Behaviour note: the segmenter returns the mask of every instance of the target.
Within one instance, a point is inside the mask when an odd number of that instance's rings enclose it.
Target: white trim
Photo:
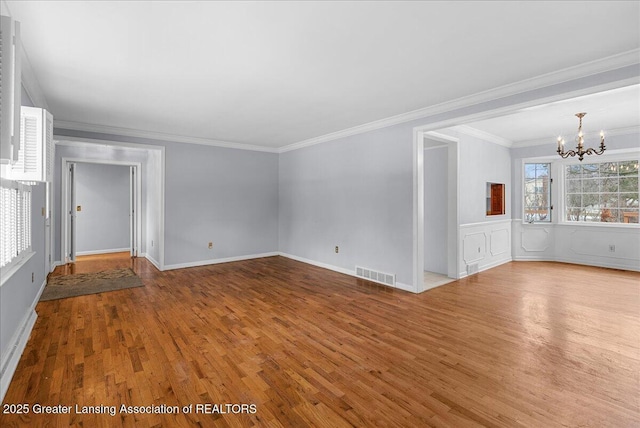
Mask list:
[[[484,141],[489,142],[503,146],[509,148],[513,147],[514,143],[510,140],[472,127],[468,125],[459,125],[449,128],[450,129],[472,137],[480,139]]]
[[[36,294],[35,298],[22,321],[20,328],[16,330],[10,340],[7,348],[7,352],[2,355],[0,367],[0,402],[2,402],[9,386],[18,364],[26,346],[38,316],[35,310],[35,308],[46,285],[46,278],[39,290]]]
[[[267,257],[272,257],[280,254],[277,252],[267,252],[269,253],[254,254],[252,255],[238,256],[223,258],[206,260],[168,265],[164,265],[164,270],[170,270],[186,268],[195,267],[225,263],[231,262],[248,260]]]
[[[627,271],[633,271],[640,272],[640,267],[631,266],[627,264],[613,263],[600,259],[597,265],[582,260],[565,257],[547,257],[525,256],[518,256],[513,258],[513,261],[524,262],[553,262],[587,266],[622,270]]]
[[[30,311],[23,322],[22,326],[16,333],[12,339],[9,346],[9,350],[3,360],[2,370],[0,373],[0,401],[3,400],[21,357],[30,336],[32,330],[37,318],[37,315],[35,311]]]
[[[54,135],[54,141],[55,145],[87,148],[99,145],[113,149],[124,150],[141,150],[147,152],[149,156],[154,151],[160,151],[160,174],[158,210],[158,253],[159,259],[157,267],[160,271],[164,270],[165,242],[165,188],[166,166],[166,146],[148,144],[144,144],[121,142],[75,137],[68,137],[64,136],[59,139]],[[63,248],[61,251],[61,258],[64,254]],[[141,180],[141,174],[138,174],[139,179]],[[61,197],[64,198],[64,192]]]
[[[66,257],[69,252],[69,247],[68,236],[70,233],[67,226],[68,220],[68,216],[66,209],[69,201],[67,199],[68,174],[66,174],[69,164],[84,163],[106,165],[131,166],[136,167],[136,184],[138,196],[136,200],[136,221],[138,225],[142,225],[142,196],[142,166],[140,162],[119,161],[91,158],[72,158],[62,157],[61,174],[61,189],[62,189],[60,210],[61,216],[61,258]],[[142,243],[142,227],[138,226],[135,238],[136,243],[135,248],[140,250]],[[74,255],[83,255],[76,251]],[[99,251],[92,254],[102,254]],[[86,251],[84,255],[92,253]],[[107,252],[116,252],[109,249]]]
[[[478,273],[481,272],[494,268],[503,264],[505,264],[514,261],[514,260],[511,256],[508,258],[504,259],[493,262],[486,265],[480,266],[479,267]],[[459,272],[459,279],[465,278],[465,277],[469,276],[466,271],[461,271],[463,272]]]
[[[78,256],[93,255],[108,254],[112,253],[129,252],[130,248],[126,247],[128,248],[109,249],[99,250],[81,251],[77,251],[76,254]]]
[[[194,144],[226,148],[274,153],[278,153],[279,149],[275,148],[249,144],[231,142],[213,139],[170,134],[158,132],[110,126],[83,123],[70,121],[54,120],[54,128],[61,129],[107,134],[137,138],[151,139],[161,141],[179,143]]]
[[[396,282],[394,289],[395,288],[416,294],[418,293],[415,288],[410,285],[399,282]],[[453,278],[451,281],[455,281]],[[427,290],[422,290],[425,291]]]
[[[59,261],[54,261],[51,266],[51,271],[49,272],[53,272],[54,271],[56,267],[63,266],[64,264],[63,262],[58,260]]]
[[[346,137],[371,131],[468,107],[527,92],[613,70],[639,63],[640,49],[635,49],[630,51],[545,74],[450,101],[349,128],[284,146],[279,149],[279,153],[290,151]],[[594,87],[549,97],[546,102],[556,101],[619,87],[620,82],[615,82]],[[460,117],[442,122],[432,130],[460,124]],[[508,111],[516,110],[512,104],[510,106],[492,111],[498,116]],[[466,122],[477,120],[486,115],[486,111],[482,113],[468,116]],[[636,77],[629,80],[629,84],[636,83],[640,80]],[[540,99],[534,105],[544,104]]]
[[[355,272],[354,271],[325,263],[312,260],[286,253],[282,252],[279,252],[278,255],[287,258],[322,268],[334,271],[343,274],[356,277]],[[358,277],[356,278],[363,279]]]
[[[460,224],[460,228],[464,228],[478,226],[482,226],[496,224],[506,223],[510,223],[514,220],[513,219],[507,218],[503,219],[490,221]]]
[[[68,121],[54,120],[54,128],[150,139],[180,143],[185,143],[275,153],[282,153],[330,141],[428,117],[437,115],[519,94],[613,70],[639,63],[640,48],[538,76],[449,101],[345,129],[276,148],[196,137],[170,134],[142,130]],[[546,98],[547,102],[555,101],[620,87],[620,82],[615,82]],[[435,129],[460,124],[460,116],[442,123]],[[492,110],[498,116],[515,110],[512,105],[501,109]],[[481,120],[485,114],[481,113],[467,116],[465,121]],[[638,83],[639,78],[628,79],[628,84]],[[535,105],[543,104],[540,99]]]
[[[434,131],[425,131],[428,126],[414,127],[413,156],[413,276],[414,292],[419,293],[428,290],[424,286],[424,138],[444,142],[447,147],[447,160],[448,164],[447,181],[447,208],[449,212],[447,216],[447,276],[454,280],[458,278],[459,240],[459,201],[460,197],[459,186],[459,139],[443,133]],[[450,160],[453,149],[455,157],[455,162],[452,166]]]
[[[557,144],[557,140],[546,138],[542,139],[535,139],[512,143],[512,148],[520,148],[533,146],[548,145],[555,147]],[[640,126],[630,126],[632,127],[618,128],[605,131],[605,141],[607,137],[618,136],[640,133]],[[597,132],[585,133],[584,136],[586,140],[594,139],[594,143],[593,146],[596,147],[599,143],[599,131]],[[589,145],[586,142],[587,148]],[[557,153],[555,157],[558,157]]]
[[[375,281],[368,280],[364,278],[356,276],[355,270],[351,270],[333,265],[297,256],[282,252],[278,252],[277,255],[297,261],[322,268],[337,272],[343,274],[351,276],[359,279],[376,283],[390,288],[394,288],[409,292],[416,293],[417,292],[415,288],[409,285],[398,282],[395,283],[395,286],[391,286]]]
[[[144,253],[138,256],[143,257],[147,259],[152,265],[156,267],[156,269],[161,270],[159,262],[154,259],[154,258],[149,254]]]
[[[2,267],[2,275],[0,275],[0,288],[20,269],[35,255],[35,251],[32,250],[32,247],[29,247],[28,249],[22,252],[13,260],[7,265]]]

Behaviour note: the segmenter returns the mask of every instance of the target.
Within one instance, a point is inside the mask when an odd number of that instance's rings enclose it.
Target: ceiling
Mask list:
[[[640,48],[640,2],[229,2],[172,2],[6,1],[12,17],[22,22],[22,40],[35,76],[55,120],[277,148],[458,99],[620,53]],[[495,131],[519,134],[506,126]],[[575,128],[573,117],[562,120]]]
[[[595,143],[599,142],[597,137],[602,129],[608,134],[640,129],[640,85],[632,85],[625,87],[520,110],[508,115],[464,124],[470,127],[483,132],[506,140],[506,144],[523,145],[535,144],[541,142],[555,144],[558,136],[562,136],[567,142],[572,143],[578,129],[579,119],[575,117],[575,113],[584,112],[588,113],[583,119],[583,131],[586,137],[596,136]]]

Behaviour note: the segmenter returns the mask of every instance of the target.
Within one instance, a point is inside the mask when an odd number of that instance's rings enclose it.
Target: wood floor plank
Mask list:
[[[143,279],[144,287],[38,303],[38,319],[3,403],[8,404],[87,406],[116,406],[116,415],[89,413],[0,415],[0,426],[195,427],[302,427],[306,426],[469,427],[640,427],[640,273],[547,262],[515,262],[415,295],[279,257],[160,272],[144,259],[131,259],[125,254],[82,258],[73,266],[59,267],[53,275],[69,275],[129,266]],[[121,406],[178,406],[179,413],[120,413]]]

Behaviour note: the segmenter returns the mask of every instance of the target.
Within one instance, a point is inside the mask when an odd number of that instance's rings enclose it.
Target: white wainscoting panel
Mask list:
[[[465,235],[462,241],[463,245],[463,259],[466,264],[471,264],[480,261],[486,257],[487,236],[485,232],[476,232],[474,233],[469,233]]]
[[[640,228],[634,225],[625,225],[573,224],[569,223],[553,224],[530,224],[524,223],[520,220],[513,220],[514,241],[513,246],[513,260],[520,260],[559,261],[563,262],[629,270],[640,271]]]
[[[511,251],[511,234],[512,222],[509,220],[490,221],[481,223],[465,224],[461,225],[460,230],[460,245],[462,250],[462,254],[459,263],[459,274],[461,278],[467,276],[468,272],[468,267],[471,266],[471,270],[475,271],[473,266],[477,264],[477,270],[482,271],[510,261],[512,260]]]

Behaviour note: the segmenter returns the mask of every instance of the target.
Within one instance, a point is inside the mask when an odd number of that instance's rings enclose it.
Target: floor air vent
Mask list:
[[[391,286],[395,286],[395,275],[377,271],[372,270],[364,267],[356,266],[356,276],[365,279],[387,285]]]

